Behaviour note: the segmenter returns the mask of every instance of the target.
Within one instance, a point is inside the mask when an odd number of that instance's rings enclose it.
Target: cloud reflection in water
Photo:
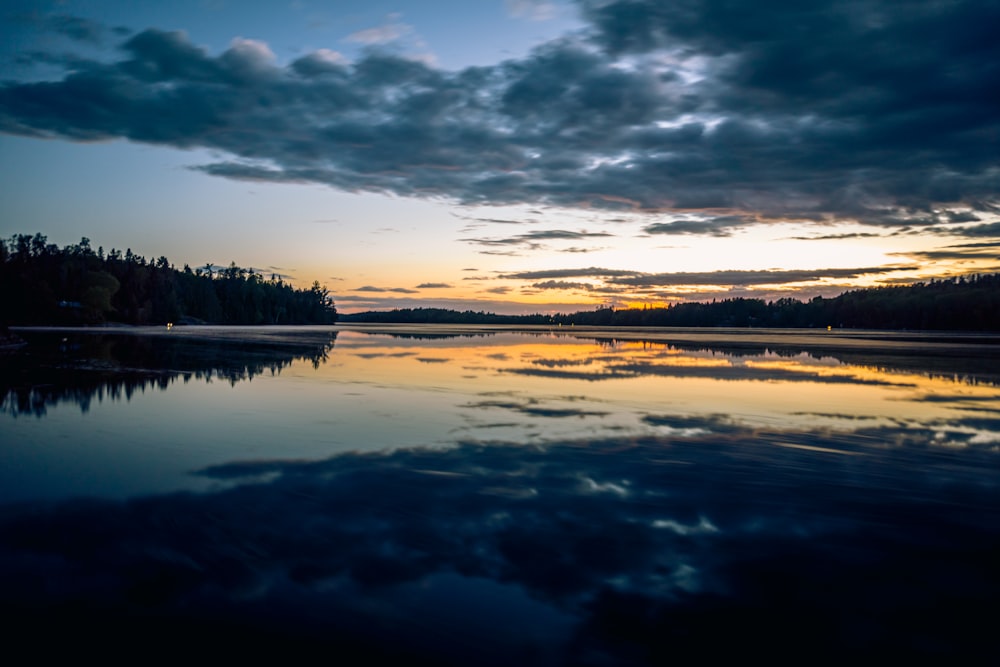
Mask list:
[[[319,357],[286,347],[269,353],[283,373],[252,382],[265,398],[296,390],[278,412],[295,409],[298,420],[276,426],[276,442],[260,442],[260,425],[237,412],[217,415],[237,445],[223,450],[219,436],[205,445],[218,463],[190,466],[207,491],[167,493],[7,504],[0,508],[0,610],[9,643],[43,653],[63,644],[110,653],[150,647],[188,657],[195,643],[250,658],[272,649],[282,657],[325,648],[343,660],[383,658],[428,664],[651,664],[728,656],[731,651],[810,661],[861,655],[997,658],[992,623],[1000,590],[1000,471],[995,358],[950,358],[967,375],[946,377],[947,357],[898,354],[891,350],[756,349],[646,342],[595,343],[581,338],[501,333],[491,338],[379,337],[345,331],[326,365],[327,340]],[[351,427],[359,419],[372,447],[289,460],[293,427],[309,442],[328,442]],[[417,416],[440,421],[450,440],[418,448],[392,439],[389,427],[417,429]],[[91,373],[68,374],[89,392]],[[166,391],[180,396],[192,388],[168,383]],[[181,368],[175,360],[143,368]],[[231,367],[216,358],[205,369]],[[369,416],[391,414],[389,426]]]
[[[995,656],[990,609],[1000,591],[1000,478],[996,453],[982,447],[957,452],[936,448],[930,432],[882,428],[852,434],[754,431],[705,424],[712,432],[699,437],[575,441],[535,447],[464,444],[448,450],[408,449],[385,454],[344,454],[322,461],[252,461],[215,466],[197,474],[241,483],[219,493],[166,495],[121,502],[64,503],[5,515],[0,526],[4,609],[16,611],[14,638],[50,633],[87,635],[124,621],[138,637],[157,638],[169,627],[179,642],[224,627],[238,635],[238,649],[271,648],[292,640],[436,662],[551,663],[661,662],[676,657],[720,654],[733,645],[771,655],[922,654]]]

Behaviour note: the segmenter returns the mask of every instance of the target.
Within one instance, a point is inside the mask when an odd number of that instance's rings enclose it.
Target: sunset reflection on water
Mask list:
[[[501,416],[516,417],[521,427],[530,430],[535,422],[543,419],[551,428],[538,436],[572,437],[605,431],[637,433],[650,428],[642,419],[650,415],[723,415],[741,425],[798,428],[824,427],[844,430],[885,425],[960,429],[963,420],[1000,407],[997,387],[993,382],[925,372],[919,373],[843,360],[822,351],[779,353],[769,350],[751,352],[726,348],[686,350],[665,342],[595,341],[573,335],[499,333],[489,338],[410,339],[345,331],[338,339],[337,363],[319,371],[333,381],[363,384],[372,392],[400,388],[412,393],[441,392],[477,397],[478,415],[465,415],[459,427],[463,437],[487,437],[481,432]],[[578,417],[553,425],[553,417]]]
[[[412,664],[651,664],[726,656],[727,646],[781,658],[875,656],[997,657],[988,621],[1000,591],[1000,367],[995,342],[867,334],[826,338],[805,332],[573,332],[427,327],[221,330],[174,327],[170,334],[36,335],[25,354],[4,358],[0,431],[0,618],[18,641],[37,646],[53,633],[94,650],[107,647],[108,627],[127,639],[115,646],[213,646],[248,658],[268,649],[282,658],[330,648],[353,661],[381,659]]]

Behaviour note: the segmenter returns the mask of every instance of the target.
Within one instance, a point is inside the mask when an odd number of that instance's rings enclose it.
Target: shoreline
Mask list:
[[[725,346],[770,346],[836,349],[900,350],[910,352],[921,350],[944,351],[960,347],[965,353],[978,348],[987,353],[1000,352],[1000,333],[971,331],[915,331],[911,330],[774,328],[609,326],[580,325],[576,326],[481,324],[350,323],[326,325],[179,325],[174,327],[129,325],[85,327],[37,326],[10,326],[10,333],[68,333],[90,335],[125,335],[253,342],[300,342],[304,338],[331,336],[344,332],[391,335],[395,334],[445,336],[510,334],[562,336],[615,342],[684,343],[712,343]]]

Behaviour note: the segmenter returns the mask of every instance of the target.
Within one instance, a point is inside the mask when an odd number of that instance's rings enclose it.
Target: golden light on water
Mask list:
[[[499,333],[494,336],[420,340],[392,339],[347,331],[339,334],[334,362],[318,370],[332,381],[365,388],[375,402],[380,392],[410,392],[411,396],[432,393],[444,419],[475,433],[477,424],[507,421],[526,427],[543,419],[548,437],[578,435],[596,431],[638,433],[663,431],[644,419],[660,415],[713,417],[748,427],[851,430],[884,426],[921,425],[946,431],[949,423],[973,411],[998,407],[996,387],[965,382],[961,377],[933,375],[870,365],[844,363],[829,355],[759,353],[692,350],[655,342],[599,342],[579,337],[541,333],[531,335]],[[935,400],[943,396],[958,396],[960,401]]]

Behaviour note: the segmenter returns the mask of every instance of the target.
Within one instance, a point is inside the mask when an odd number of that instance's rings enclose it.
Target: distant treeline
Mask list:
[[[606,307],[569,314],[498,315],[493,313],[424,308],[350,314],[340,317],[345,322],[393,323],[500,324],[546,324],[614,326],[729,327],[815,327],[934,330],[1000,331],[1000,274],[969,276],[904,286],[882,287],[850,291],[833,298],[816,297],[808,302],[787,298],[771,301],[759,299],[736,298],[706,303],[681,303],[665,307],[618,309]]]
[[[310,289],[295,289],[274,274],[267,280],[259,273],[232,264],[226,269],[201,268],[193,270],[186,265],[179,271],[163,255],[153,262],[127,251],[92,249],[88,238],[62,248],[48,242],[44,235],[14,235],[9,241],[0,240],[0,325],[65,325],[116,322],[130,324],[198,323],[221,324],[326,324],[336,321],[337,312],[327,290],[315,281]]]

